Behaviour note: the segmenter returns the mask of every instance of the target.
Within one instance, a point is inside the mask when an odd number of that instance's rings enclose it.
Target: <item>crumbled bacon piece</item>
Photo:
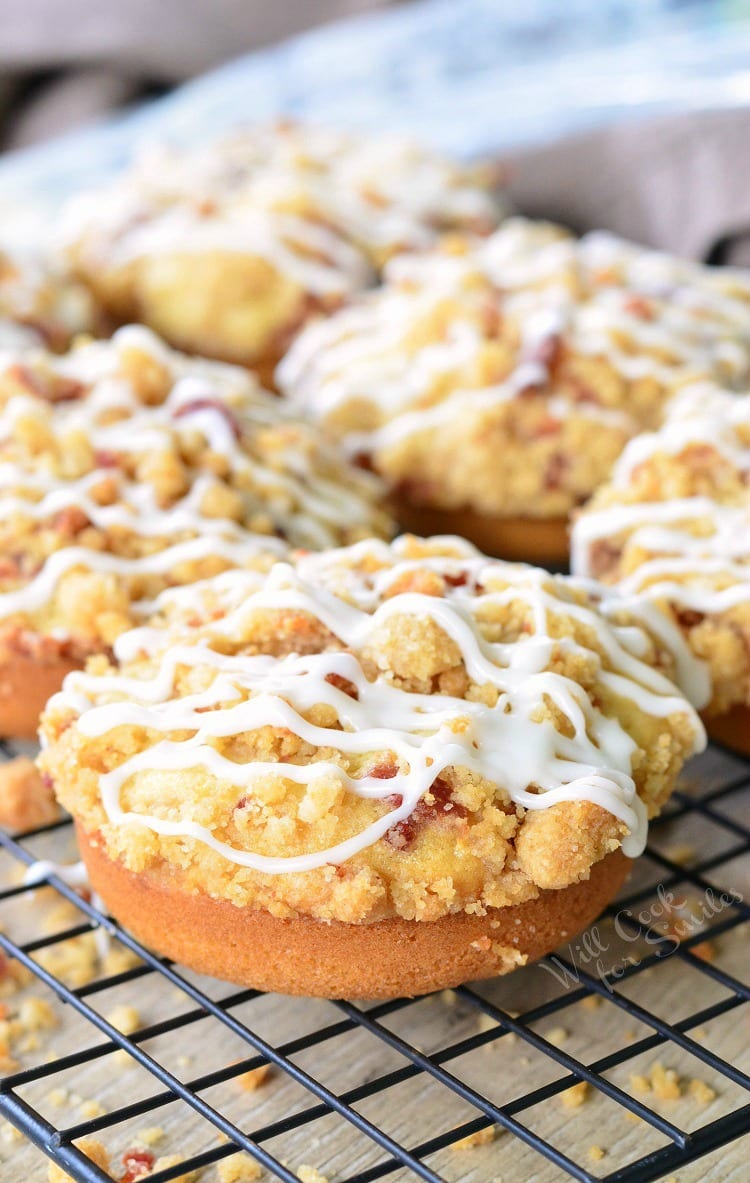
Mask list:
[[[367,776],[377,779],[393,779],[397,774],[398,770],[396,765],[392,762],[383,762],[375,766],[367,772]]]
[[[119,458],[116,453],[104,450],[97,450],[94,456],[94,460],[96,468],[112,468],[119,467]]]
[[[232,432],[235,439],[240,439],[242,431],[239,421],[228,406],[220,401],[209,397],[194,399],[183,404],[174,413],[174,419],[186,417],[203,410],[211,410],[222,416]]]
[[[653,306],[649,301],[643,297],[638,295],[632,295],[624,302],[624,307],[627,312],[643,320],[653,320],[655,316]]]
[[[451,587],[460,587],[464,586],[468,583],[469,577],[467,571],[462,571],[456,574],[443,574],[443,579],[446,584]]]
[[[122,1155],[122,1162],[126,1172],[120,1177],[120,1183],[133,1183],[147,1176],[152,1171],[155,1161],[155,1155],[149,1150],[138,1148],[131,1148]]]
[[[589,561],[592,577],[599,578],[607,575],[615,569],[621,555],[621,548],[607,539],[598,539],[592,543],[589,554]]]
[[[395,823],[386,833],[385,839],[394,849],[405,850],[412,844],[422,824],[432,818],[443,818],[452,817],[462,819],[468,817],[466,808],[452,799],[452,787],[441,777],[437,777],[428,791],[419,801],[410,816]],[[394,808],[398,808],[403,800],[400,795],[394,794],[385,799]]]
[[[356,700],[359,699],[359,690],[353,682],[334,672],[326,675],[324,680],[350,697]]]
[[[674,608],[675,615],[680,626],[686,629],[690,629],[700,624],[705,618],[705,614],[695,610],[686,608]]]
[[[560,361],[562,353],[563,342],[560,333],[550,333],[523,350],[523,362],[538,364],[551,371]]]
[[[543,481],[545,489],[550,490],[559,490],[563,485],[565,476],[569,468],[569,458],[560,452],[554,452],[548,459],[543,472]]]
[[[80,507],[73,505],[66,507],[57,514],[54,519],[54,528],[60,533],[67,537],[71,537],[75,535],[85,528],[89,520],[87,516]]]

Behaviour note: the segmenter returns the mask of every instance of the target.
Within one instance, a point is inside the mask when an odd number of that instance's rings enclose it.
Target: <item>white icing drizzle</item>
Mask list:
[[[671,402],[664,426],[657,432],[643,434],[630,442],[615,466],[611,484],[612,502],[594,506],[580,515],[572,530],[571,563],[574,572],[584,577],[592,574],[597,545],[622,546],[645,555],[635,570],[617,580],[618,590],[627,597],[714,616],[750,601],[750,495],[746,490],[750,461],[750,402],[747,396],[730,394],[707,383],[684,388]],[[741,500],[721,501],[720,496],[694,495],[655,501],[622,501],[618,495],[626,496],[641,467],[658,456],[668,456],[679,466],[682,454],[696,448],[715,452],[728,471],[735,470],[741,477]],[[692,702],[703,707],[710,699],[710,683],[705,665],[692,655],[678,628],[663,616],[679,660],[679,683]]]
[[[593,801],[619,818],[629,830],[622,849],[635,856],[645,844],[646,814],[630,771],[636,745],[617,719],[601,713],[578,684],[549,668],[554,652],[580,651],[597,664],[599,684],[655,717],[683,714],[693,723],[697,751],[704,739],[700,723],[669,681],[642,661],[647,640],[636,623],[649,615],[634,608],[634,623],[624,627],[609,620],[620,604],[615,595],[597,587],[606,612],[578,603],[567,589],[575,584],[538,570],[492,561],[454,539],[416,559],[408,557],[408,539],[392,545],[369,540],[344,550],[299,557],[295,565],[278,562],[267,576],[234,571],[203,586],[161,593],[159,607],[193,615],[210,589],[212,619],[217,598],[224,615],[196,632],[167,626],[136,629],[117,640],[116,657],[124,662],[148,655],[157,661],[156,675],[72,673],[49,709],[71,708],[84,735],[101,738],[123,725],[146,729],[161,738],[100,778],[101,799],[108,819],[113,825],[141,824],[159,834],[194,838],[238,865],[273,874],[305,871],[346,860],[384,836],[393,825],[411,815],[421,797],[447,767],[460,767],[499,785],[518,806],[539,810],[561,801]],[[303,787],[324,778],[361,797],[388,801],[388,811],[358,834],[330,848],[292,857],[267,856],[232,847],[189,816],[143,814],[122,808],[121,790],[140,771],[178,772],[199,767],[251,794],[256,778],[276,775]],[[471,681],[498,689],[495,706],[446,695],[406,692],[383,677],[368,681],[357,653],[377,644],[378,631],[395,615],[431,619],[456,645]],[[399,770],[393,777],[351,776],[334,761],[236,763],[219,754],[214,741],[269,726],[286,729],[314,747],[359,755],[392,756]],[[221,640],[242,635],[243,621],[280,610],[308,614],[323,624],[347,650],[284,656],[227,654]],[[519,601],[531,609],[532,630],[511,642],[490,642],[483,637],[476,615],[483,609]],[[416,567],[455,577],[444,598],[409,592],[383,595]],[[608,663],[569,637],[551,638],[550,614],[566,613],[594,632]],[[177,673],[186,668],[212,668],[214,679],[202,690],[179,698],[175,690]],[[335,708],[341,727],[316,726],[303,716],[315,705],[325,703]],[[537,714],[544,699],[553,702],[569,723],[570,737]],[[350,696],[326,679],[334,674],[356,686],[357,697]],[[171,738],[186,730],[188,739]]]
[[[62,243],[82,252],[90,264],[120,265],[131,260],[165,253],[186,254],[217,250],[260,257],[312,293],[342,295],[369,285],[374,277],[370,262],[378,262],[378,253],[404,247],[423,248],[433,243],[439,228],[455,225],[495,226],[499,218],[498,204],[485,187],[459,166],[397,137],[368,138],[311,126],[276,125],[245,129],[210,144],[182,152],[154,145],[104,192],[85,193],[70,203],[63,216]]]
[[[246,372],[232,367],[193,362],[167,350],[149,330],[131,326],[116,333],[111,342],[88,345],[61,359],[44,358],[45,369],[86,386],[83,399],[51,406],[33,395],[11,397],[0,415],[0,513],[5,521],[14,515],[44,523],[69,508],[79,509],[97,530],[121,529],[141,539],[163,539],[164,543],[156,552],[127,558],[76,544],[52,553],[33,577],[21,587],[0,594],[0,616],[41,609],[51,598],[63,575],[76,568],[127,577],[169,573],[180,564],[218,556],[232,565],[243,565],[261,552],[283,556],[288,548],[281,537],[252,532],[233,520],[212,516],[202,508],[219,480],[208,471],[193,471],[186,494],[166,508],[159,505],[152,484],[129,478],[120,467],[98,467],[76,479],[56,475],[27,459],[2,460],[3,452],[13,457],[19,421],[36,417],[62,438],[73,431],[86,436],[96,456],[175,451],[185,433],[201,432],[212,451],[224,457],[242,498],[245,521],[259,514],[295,546],[324,547],[340,541],[342,530],[358,526],[374,528],[378,481],[369,474],[347,469],[328,445],[316,440],[308,452],[311,429],[296,423],[282,403],[261,391]],[[161,405],[145,405],[117,369],[126,350],[138,350],[168,366],[173,386]],[[253,438],[266,428],[289,428],[289,442],[276,441],[270,455]],[[97,502],[95,494],[104,481],[112,486],[105,505]],[[136,610],[143,614],[150,607],[144,600]]]
[[[515,218],[460,256],[434,252],[397,257],[385,269],[385,286],[327,319],[307,325],[277,369],[278,385],[295,403],[342,435],[335,414],[349,405],[367,404],[374,425],[345,433],[345,445],[351,454],[385,449],[421,431],[443,427],[473,411],[502,405],[535,386],[553,397],[557,417],[577,416],[634,434],[640,423],[624,409],[614,410],[549,389],[549,355],[557,339],[578,355],[604,358],[628,381],[651,378],[670,388],[703,376],[738,384],[750,373],[750,276],[737,271],[726,275],[633,246],[609,235],[590,235],[577,242],[544,225]],[[522,339],[514,369],[502,383],[484,387],[472,375],[472,365],[492,333],[481,327],[488,301],[502,317],[520,325]],[[432,321],[443,328],[440,340],[415,346],[415,329]]]

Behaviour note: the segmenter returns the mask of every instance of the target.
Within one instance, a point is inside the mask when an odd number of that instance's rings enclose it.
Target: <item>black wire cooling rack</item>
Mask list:
[[[37,911],[21,878],[23,868],[66,847],[72,836],[68,820],[15,837],[0,832],[0,857],[7,863],[0,898],[0,948],[30,971],[36,987],[56,994],[76,1029],[73,1045],[54,1059],[15,1071],[0,1083],[0,1114],[81,1183],[101,1183],[109,1177],[75,1145],[86,1136],[123,1148],[137,1124],[182,1112],[181,1161],[149,1177],[163,1183],[245,1151],[274,1178],[297,1183],[299,1162],[313,1163],[338,1183],[369,1183],[379,1179],[468,1180],[576,1180],[638,1183],[659,1179],[740,1137],[750,1129],[750,1037],[747,906],[743,897],[748,876],[750,766],[713,748],[690,769],[664,816],[652,826],[649,848],[620,900],[603,920],[564,952],[504,979],[423,998],[372,1005],[285,999],[203,980],[154,956],[52,871],[43,878],[48,894],[75,907],[76,922],[38,935],[28,919]],[[93,931],[135,956],[129,967],[74,986],[56,972],[49,953]],[[110,1106],[87,1119],[62,1125],[46,1101],[60,1082],[87,1080],[93,1072]],[[656,1055],[664,1066],[676,1061],[681,1079],[705,1082],[711,1101],[663,1101],[643,1080]],[[154,1002],[154,1021],[125,1036],[98,1003],[103,997]],[[274,1079],[251,1096],[235,1087],[244,1073],[268,1064]],[[139,1070],[139,1084],[126,1072],[119,1083],[112,1056]],[[6,917],[21,908],[24,918],[15,937]],[[602,1128],[617,1146],[590,1146]],[[575,1035],[562,1040],[560,1023],[568,1023]],[[463,1151],[455,1143],[467,1137],[475,1145]]]

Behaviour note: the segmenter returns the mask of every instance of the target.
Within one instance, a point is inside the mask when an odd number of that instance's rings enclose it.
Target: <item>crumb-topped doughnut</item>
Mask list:
[[[94,331],[99,325],[94,303],[88,289],[68,275],[53,262],[29,251],[12,248],[6,243],[0,243],[0,350],[44,346],[56,350],[64,350],[76,334]]]
[[[355,292],[371,284],[384,260],[400,249],[423,249],[443,230],[461,228],[485,233],[497,224],[500,210],[490,193],[491,176],[447,161],[399,137],[368,138],[316,127],[286,123],[241,130],[206,145],[184,150],[150,149],[105,190],[76,197],[65,215],[61,239],[74,267],[116,319],[144,321],[180,348],[258,367],[267,377],[295,331],[314,313],[329,312]]]
[[[624,595],[644,596],[658,604],[674,633],[680,632],[690,649],[681,662],[683,687],[694,702],[706,710],[711,732],[750,752],[750,397],[733,395],[706,384],[684,389],[672,403],[664,426],[656,433],[645,433],[630,443],[615,468],[611,482],[601,489],[578,518],[573,529],[573,570],[619,586]]]
[[[60,357],[41,351],[3,356],[0,373],[0,734],[34,734],[40,700],[58,686],[66,667],[105,647],[149,610],[149,602],[168,585],[191,583],[233,566],[268,565],[291,545],[318,548],[390,532],[377,479],[349,466],[315,429],[295,420],[277,398],[264,393],[247,371],[173,353],[146,329],[121,329],[111,341],[87,343]]]
[[[707,375],[729,386],[744,380],[750,363],[750,274],[716,271],[636,247],[608,235],[591,234],[578,241],[552,225],[512,218],[486,240],[451,239],[434,251],[395,259],[386,269],[384,287],[301,332],[276,374],[281,390],[340,441],[350,454],[373,466],[392,486],[402,524],[422,534],[439,528],[466,535],[486,549],[504,556],[566,561],[565,517],[603,482],[628,438],[658,423],[665,403],[679,385]]]
[[[69,678],[44,712],[41,766],[77,823],[93,884],[115,915],[150,945],[198,969],[258,987],[308,994],[379,996],[412,993],[504,972],[551,948],[598,912],[622,879],[628,860],[642,850],[648,821],[665,803],[682,763],[703,742],[700,721],[666,676],[672,657],[648,630],[648,611],[622,611],[616,596],[543,571],[490,560],[459,539],[420,540],[406,536],[389,545],[375,540],[277,563],[268,574],[231,571],[202,586],[163,593],[153,622],[116,640],[114,664],[100,656]]]

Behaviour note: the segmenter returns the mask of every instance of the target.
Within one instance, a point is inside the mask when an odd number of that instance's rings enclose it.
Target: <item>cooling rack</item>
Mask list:
[[[703,1158],[689,1179],[745,1180],[749,1148],[738,1140],[750,1130],[750,989],[747,892],[750,887],[750,765],[713,747],[690,766],[619,900],[601,921],[558,953],[509,977],[417,999],[371,1005],[281,998],[223,985],[156,958],[50,868],[32,894],[22,875],[38,859],[73,860],[72,824],[66,820],[14,837],[0,832],[0,945],[7,964],[21,964],[35,994],[54,1000],[63,1017],[50,1039],[0,1082],[0,1114],[25,1136],[1,1151],[0,1179],[33,1181],[47,1177],[39,1149],[80,1183],[100,1183],[109,1178],[76,1144],[84,1137],[104,1142],[117,1175],[145,1124],[179,1153],[149,1179],[163,1183],[197,1170],[201,1180],[244,1177],[218,1173],[222,1162],[242,1150],[264,1169],[263,1178],[351,1183],[397,1180],[555,1183],[563,1179],[634,1183],[666,1178]],[[248,1092],[246,1073],[271,1066],[260,1087]],[[74,952],[84,942],[89,961],[83,974]],[[130,1005],[128,1035],[116,1016]]]

